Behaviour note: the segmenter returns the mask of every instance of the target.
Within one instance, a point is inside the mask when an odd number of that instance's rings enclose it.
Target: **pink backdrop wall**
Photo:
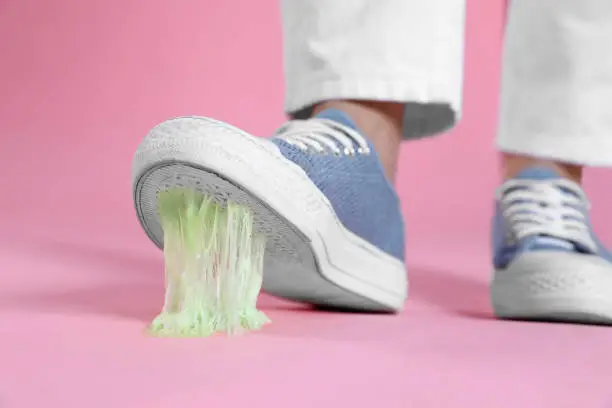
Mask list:
[[[442,394],[451,402],[500,407],[520,399],[529,406],[561,406],[559,402],[586,401],[569,387],[578,383],[603,390],[610,385],[589,377],[604,362],[599,356],[588,359],[579,352],[605,343],[600,331],[586,336],[574,327],[547,328],[520,325],[522,335],[546,353],[531,355],[511,338],[516,326],[507,323],[483,331],[483,321],[419,318],[430,305],[482,315],[489,313],[486,286],[488,278],[488,223],[498,179],[494,140],[503,13],[502,1],[471,0],[469,7],[464,120],[459,127],[443,138],[403,146],[399,189],[407,218],[410,265],[414,271],[412,311],[401,318],[413,321],[401,328],[384,319],[272,313],[279,325],[248,343],[257,354],[216,341],[214,354],[207,354],[209,368],[235,358],[251,365],[235,364],[212,377],[201,377],[190,363],[204,356],[194,343],[150,343],[141,339],[139,327],[153,315],[161,298],[160,255],[141,232],[132,209],[130,185],[130,159],[138,142],[151,126],[173,115],[198,114],[226,120],[260,135],[269,134],[282,120],[283,87],[279,17],[276,0],[52,0],[0,0],[0,150],[1,298],[53,287],[55,294],[22,299],[10,312],[1,312],[3,338],[11,351],[3,361],[12,373],[0,371],[0,406],[4,391],[33,404],[51,396],[64,407],[80,398],[78,406],[177,406],[195,398],[202,381],[215,384],[215,391],[199,401],[249,400],[234,393],[231,384],[240,369],[261,380],[281,381],[285,390],[302,396],[299,404],[287,394],[285,402],[296,407],[313,407],[319,394],[304,394],[300,384],[260,372],[264,360],[268,371],[282,370],[277,356],[291,356],[303,369],[293,378],[323,382],[314,361],[327,358],[326,370],[359,382],[359,376],[345,371],[356,354],[383,370],[414,370],[400,376],[402,383],[379,384],[375,391],[382,389],[394,398],[389,406],[404,407],[404,383],[418,391],[412,402],[431,403],[441,371],[452,380]],[[595,205],[593,214],[603,238],[612,238],[606,173],[589,172],[587,186]],[[502,373],[495,367],[517,360],[530,362],[528,377],[551,379],[550,390],[525,379],[521,370],[511,365]],[[551,332],[577,380],[565,369],[555,370],[555,349],[548,349]],[[440,353],[437,342],[451,335],[458,346]],[[122,399],[108,392],[95,405],[90,397],[101,389],[111,387]],[[130,384],[113,380],[118,372],[141,377]],[[510,361],[485,345],[506,344]],[[168,375],[188,375],[187,383],[168,385]],[[376,345],[373,334],[385,332],[391,336],[388,344]],[[376,403],[376,392],[363,390],[359,401]],[[95,383],[83,383],[80,372],[92,372],[96,366]],[[73,305],[59,316],[48,311],[60,303]],[[337,388],[338,396],[355,391],[347,381]],[[30,392],[29,377],[37,371],[37,392]],[[76,311],[91,310],[97,318],[71,316]],[[545,405],[545,396],[559,394],[557,404]],[[505,398],[499,384],[512,388],[514,397]],[[271,390],[262,401],[280,401]],[[588,341],[588,348],[574,347],[576,341]],[[407,357],[408,344],[419,353]],[[160,396],[162,387],[169,387],[167,396]],[[23,311],[40,303],[36,312]],[[97,344],[92,355],[88,344]]]
[[[0,135],[3,172],[11,175],[0,180],[5,195],[0,205],[11,223],[24,218],[32,226],[36,222],[62,229],[112,236],[132,243],[145,241],[134,218],[130,200],[130,159],[137,143],[151,126],[173,115],[200,114],[228,120],[257,134],[269,134],[282,120],[283,87],[279,17],[276,1],[188,0],[173,2],[132,0],[104,1],[56,0],[52,2],[5,1],[0,4],[0,42],[2,61],[0,68]],[[472,0],[469,7],[464,121],[447,137],[404,146],[399,187],[409,223],[409,244],[426,248],[441,240],[451,250],[480,252],[487,239],[492,193],[498,181],[493,143],[495,128],[503,12],[502,1]],[[601,209],[606,200],[605,176],[590,172],[587,186],[595,204],[595,216],[605,237],[612,237],[609,219]],[[462,217],[454,217],[451,208],[462,212]]]

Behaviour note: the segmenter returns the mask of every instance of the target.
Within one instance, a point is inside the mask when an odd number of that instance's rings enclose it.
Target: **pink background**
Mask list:
[[[227,120],[257,134],[268,135],[282,120],[283,85],[278,1],[216,0],[52,0],[5,0],[0,2],[0,227],[0,407],[203,407],[264,406],[301,408],[318,407],[602,407],[610,400],[612,371],[612,332],[605,328],[491,321],[488,300],[488,223],[492,207],[492,195],[498,181],[494,140],[503,9],[501,1],[471,0],[469,9],[464,121],[450,136],[404,146],[399,187],[407,217],[412,296],[405,313],[398,317],[322,314],[264,296],[261,305],[275,322],[262,332],[237,339],[169,340],[146,338],[141,330],[159,309],[162,298],[161,256],[140,230],[131,204],[130,163],[135,146],[151,126],[173,115],[198,114]],[[612,238],[604,173],[588,173],[587,188],[595,205],[593,215],[603,239]]]

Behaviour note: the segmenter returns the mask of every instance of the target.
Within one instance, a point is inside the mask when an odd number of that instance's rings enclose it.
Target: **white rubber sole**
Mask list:
[[[200,117],[185,117],[167,121],[153,128],[139,146],[133,161],[133,182],[134,200],[140,223],[156,246],[163,247],[163,234],[157,214],[157,193],[175,187],[188,187],[213,197],[222,204],[228,200],[249,206],[254,212],[258,231],[267,235],[263,290],[277,296],[318,306],[370,312],[398,312],[403,308],[407,295],[408,284],[405,264],[375,247],[346,229],[337,218],[331,204],[310,180],[300,167],[285,159],[275,145],[264,139],[256,138],[239,129],[222,122]]]
[[[594,324],[612,324],[612,269],[609,263],[597,256],[568,253],[554,253],[541,251],[528,253],[513,261],[508,269],[495,271],[491,287],[491,300],[495,314],[501,318],[512,319]]]

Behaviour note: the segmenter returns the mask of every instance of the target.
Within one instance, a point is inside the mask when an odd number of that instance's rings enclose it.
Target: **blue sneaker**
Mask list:
[[[139,146],[133,162],[134,199],[139,219],[148,236],[161,248],[163,244],[163,235],[156,209],[156,196],[160,191],[176,187],[188,187],[214,197],[221,202],[229,200],[248,206],[255,212],[258,230],[266,234],[268,241],[265,260],[263,290],[274,295],[319,306],[362,311],[396,312],[402,309],[407,295],[407,279],[404,261],[404,227],[398,197],[386,177],[378,157],[371,144],[346,115],[339,111],[329,110],[312,119],[287,123],[270,139],[258,138],[225,123],[202,117],[185,117],[167,121],[153,128]]]
[[[589,323],[612,323],[612,254],[604,248],[593,232],[588,215],[589,204],[580,186],[545,168],[532,168],[524,171],[515,178],[504,183],[500,189],[497,211],[493,224],[494,275],[491,287],[491,297],[494,310],[497,316],[502,318]]]

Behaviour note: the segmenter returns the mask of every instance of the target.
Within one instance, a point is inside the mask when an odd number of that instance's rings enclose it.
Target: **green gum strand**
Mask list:
[[[225,209],[195,191],[184,189],[175,189],[160,193],[158,199],[159,214],[164,234],[164,249],[166,290],[163,311],[150,323],[149,332],[154,335],[169,337],[203,337],[218,333],[236,334],[246,331],[259,329],[271,320],[255,307],[262,283],[263,261],[265,249],[265,239],[253,231],[253,216],[248,208],[230,202]]]

